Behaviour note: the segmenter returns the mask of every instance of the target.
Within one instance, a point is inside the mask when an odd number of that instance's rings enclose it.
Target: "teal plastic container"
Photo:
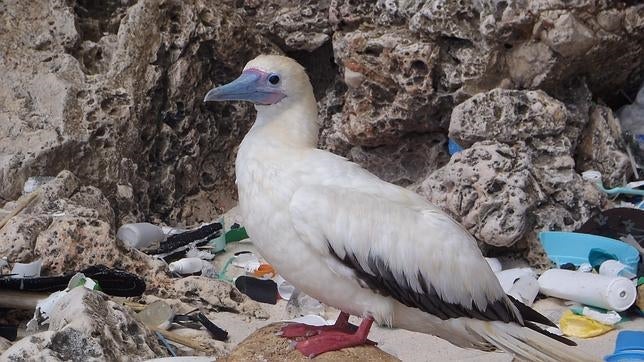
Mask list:
[[[589,263],[588,257],[590,250],[595,248],[601,249],[607,253],[615,255],[622,264],[626,265],[625,270],[637,275],[637,266],[640,258],[639,253],[634,247],[619,240],[591,234],[578,233],[572,232],[547,231],[545,232],[540,232],[538,236],[549,258],[559,266],[566,263],[571,263],[577,266],[583,263]]]

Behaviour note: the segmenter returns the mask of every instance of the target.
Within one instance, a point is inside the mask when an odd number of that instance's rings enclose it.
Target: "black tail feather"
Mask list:
[[[522,303],[513,297],[508,295],[508,297],[518,309],[524,321],[525,328],[526,327],[569,346],[576,346],[577,344],[573,341],[566,338],[547,331],[537,325],[536,323],[554,327],[557,327],[556,324],[538,312]]]

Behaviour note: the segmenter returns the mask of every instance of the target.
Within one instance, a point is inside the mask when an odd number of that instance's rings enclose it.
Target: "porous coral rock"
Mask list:
[[[48,331],[33,334],[18,341],[0,355],[0,360],[95,361],[122,361],[125,355],[130,360],[141,360],[169,355],[155,335],[138,321],[134,317],[126,308],[111,300],[104,294],[81,287],[73,289],[56,304],[52,312]]]

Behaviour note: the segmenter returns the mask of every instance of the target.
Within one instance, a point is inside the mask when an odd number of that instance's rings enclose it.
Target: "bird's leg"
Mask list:
[[[282,328],[280,335],[287,338],[308,337],[316,335],[326,330],[344,331],[348,333],[354,331],[357,327],[348,322],[349,314],[341,311],[334,324],[329,326],[315,326],[298,323],[290,323]]]
[[[371,316],[364,318],[357,330],[353,333],[348,333],[344,331],[332,330],[326,330],[322,331],[317,335],[296,343],[296,348],[307,357],[313,357],[326,352],[368,344],[376,344],[367,339],[373,320]]]

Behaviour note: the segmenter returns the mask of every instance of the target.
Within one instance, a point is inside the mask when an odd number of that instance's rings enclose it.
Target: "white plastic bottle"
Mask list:
[[[597,274],[580,272],[561,269],[552,269],[543,273],[538,280],[541,293],[550,296],[578,302],[584,304],[609,310],[622,311],[626,310],[634,303],[637,296],[635,286],[631,280],[623,277],[610,277]]]

